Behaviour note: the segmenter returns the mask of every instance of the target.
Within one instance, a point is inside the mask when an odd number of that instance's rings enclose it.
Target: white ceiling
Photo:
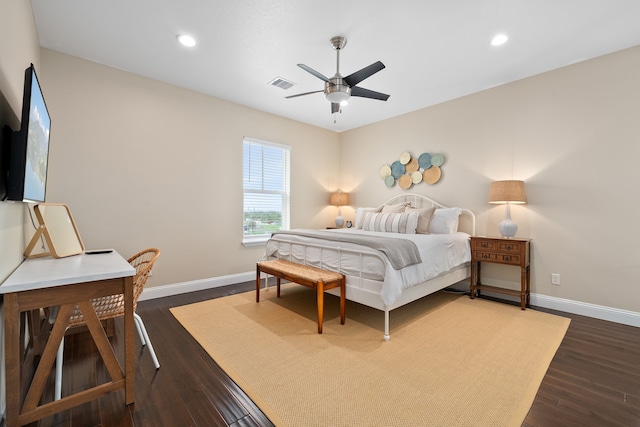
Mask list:
[[[31,0],[41,46],[268,112],[339,132],[355,128],[553,69],[640,44],[640,0],[315,0]],[[346,76],[380,59],[386,68],[357,85],[391,95],[387,102],[352,97],[349,104],[335,118],[330,112],[330,104],[321,93],[290,99],[283,98],[293,94],[323,89],[323,82],[295,65],[301,62],[331,78],[336,71],[336,54],[328,41],[339,34],[349,41],[340,56],[340,72]],[[193,48],[182,47],[175,39],[178,33],[192,34],[199,43]],[[268,85],[275,77],[282,77],[297,84],[287,91]],[[490,40],[496,33],[507,33],[511,39],[502,47],[491,47]]]

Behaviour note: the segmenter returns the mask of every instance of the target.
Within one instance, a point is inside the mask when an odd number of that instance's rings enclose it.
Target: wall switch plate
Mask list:
[[[560,285],[560,274],[556,273],[552,273],[551,276],[551,284],[556,285]]]

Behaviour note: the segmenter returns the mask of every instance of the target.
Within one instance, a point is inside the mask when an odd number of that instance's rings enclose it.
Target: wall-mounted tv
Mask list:
[[[49,114],[33,64],[25,70],[25,79],[23,97],[23,103],[20,130],[12,132],[10,140],[6,176],[6,193],[4,200],[31,202],[45,202],[51,122]]]

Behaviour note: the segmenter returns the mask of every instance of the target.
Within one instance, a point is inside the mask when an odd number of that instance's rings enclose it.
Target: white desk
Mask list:
[[[133,278],[135,270],[125,259],[116,252],[106,254],[78,255],[60,259],[48,258],[35,258],[24,261],[0,286],[0,294],[4,294],[4,311],[7,390],[6,405],[6,427],[21,426],[89,401],[116,390],[125,388],[125,404],[132,404],[135,399],[134,359]],[[55,361],[56,353],[67,327],[71,311],[76,304],[80,307],[88,327],[111,377],[111,381],[52,402],[39,404],[46,382]],[[20,339],[20,313],[57,305],[61,306],[37,368],[25,396],[21,387],[21,373],[23,360]],[[125,367],[123,371],[91,304],[91,298],[123,293],[125,301],[124,330],[124,351]]]

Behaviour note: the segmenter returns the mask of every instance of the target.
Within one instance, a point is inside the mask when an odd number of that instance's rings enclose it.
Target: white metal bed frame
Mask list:
[[[291,245],[289,260],[297,263],[293,258],[293,246],[303,248],[303,263],[306,263],[306,248],[317,248],[321,251],[319,268],[324,268],[322,251],[327,250],[338,254],[347,253],[357,254],[360,259],[360,270],[358,275],[346,275],[347,282],[346,299],[380,310],[384,312],[385,320],[384,340],[388,342],[390,338],[389,327],[389,315],[390,311],[466,279],[470,276],[470,267],[468,263],[427,281],[403,290],[401,295],[393,304],[388,306],[383,302],[379,292],[366,288],[366,282],[375,282],[363,277],[362,266],[364,257],[377,257],[384,263],[386,259],[381,253],[362,252],[352,249],[315,244],[287,241],[277,243]],[[386,201],[383,205],[391,205],[408,202],[415,208],[431,207],[445,208],[448,207],[427,197],[417,194],[404,194],[392,198]],[[458,230],[466,232],[471,235],[475,235],[475,216],[472,211],[462,208],[462,213],[459,220]],[[339,296],[339,288],[325,291]]]

